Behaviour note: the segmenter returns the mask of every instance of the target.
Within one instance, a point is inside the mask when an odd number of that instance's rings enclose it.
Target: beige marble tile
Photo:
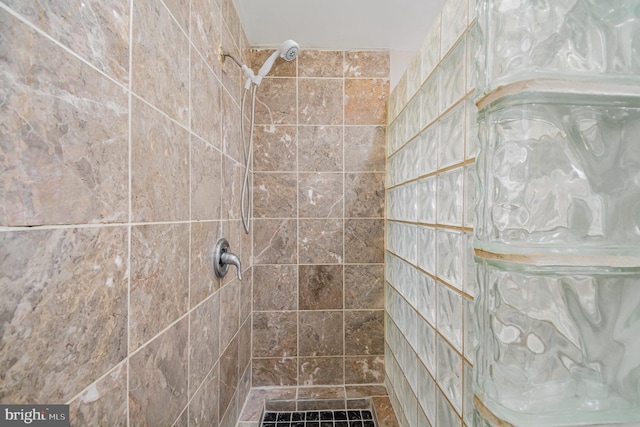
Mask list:
[[[345,391],[344,387],[329,387],[331,386],[323,387],[314,387],[300,387],[298,390],[298,400],[323,399],[345,399]]]
[[[190,307],[194,307],[203,300],[211,295],[220,288],[221,280],[216,278],[213,266],[213,246],[219,237],[220,222],[193,222],[190,229],[191,235],[190,270]]]
[[[185,317],[164,332],[131,357],[129,371],[129,403],[130,417],[129,421],[131,425],[150,426],[170,424],[179,417],[188,401],[187,378],[188,354],[188,319]]]
[[[165,4],[174,18],[181,27],[185,34],[189,34],[189,16],[190,0],[162,0]]]
[[[253,356],[258,358],[271,357],[281,357],[285,358],[297,355],[297,343],[296,339],[297,319],[297,312],[254,312],[253,317]]]
[[[239,46],[240,44],[240,34],[242,31],[242,27],[240,19],[235,8],[233,0],[219,0],[220,8],[221,6],[223,20],[233,37],[234,43]]]
[[[126,427],[128,422],[127,401],[127,364],[124,362],[115,367],[110,373],[86,389],[69,404],[69,419],[71,426],[76,426],[81,427],[89,425],[105,425]]]
[[[337,385],[344,384],[344,357],[331,357],[305,358],[301,357],[299,360],[299,379],[300,385],[308,386],[309,385]]]
[[[217,427],[219,415],[218,410],[219,378],[219,364],[216,363],[192,398],[189,407],[189,425],[193,427]]]
[[[297,128],[293,126],[258,125],[254,127],[254,171],[262,172],[267,171],[297,171]]]
[[[293,218],[297,217],[297,177],[295,173],[254,173],[253,182],[253,193],[254,203],[253,210],[255,218]]]
[[[216,75],[221,76],[221,65],[218,56],[218,48],[221,42],[221,35],[222,15],[217,0],[191,0],[191,11],[190,15],[191,23],[191,30],[190,37],[193,44]],[[236,66],[231,61],[225,61],[225,67],[229,67]]]
[[[384,309],[384,264],[368,264],[366,265],[345,265],[344,285],[345,293],[345,309]]]
[[[389,78],[390,70],[390,55],[388,51],[345,51],[344,72],[345,77],[364,78],[364,77],[379,78]]]
[[[189,228],[188,224],[161,224],[157,225],[140,225],[132,228],[131,245],[130,320],[130,351],[134,351],[186,312],[188,305],[188,286]]]
[[[4,0],[3,3],[21,15],[34,25],[99,69],[122,83],[127,83],[129,75],[129,36],[130,2],[126,0],[111,0],[107,2],[96,0],[87,1],[82,3],[74,2],[50,2],[43,0],[37,0],[26,2],[18,0]],[[15,49],[15,45],[7,44]]]
[[[398,422],[391,403],[389,397],[374,397],[372,398],[374,410],[378,421],[379,427],[399,427],[400,425]]]
[[[343,308],[343,265],[299,265],[299,310],[316,310],[339,309]]]
[[[240,288],[239,291],[240,293],[239,310],[240,317],[239,317],[241,325],[249,319],[251,315],[252,311],[253,289],[253,277],[252,268],[243,272],[243,280],[239,284]],[[248,263],[250,260],[245,259]]]
[[[333,264],[342,263],[344,259],[343,252],[343,219],[299,219],[299,257],[301,263],[326,264]]]
[[[380,385],[364,385],[346,386],[345,391],[348,399],[354,398],[371,397],[380,397],[389,396],[385,386],[381,382]],[[348,360],[351,357],[347,357]]]
[[[127,353],[127,227],[104,228],[90,228],[0,232],[0,291],[2,298],[0,317],[3,321],[3,332],[0,338],[0,370],[3,379],[0,383],[0,402],[31,403],[67,402],[123,360]]]
[[[289,310],[297,310],[297,298],[298,280],[297,267],[293,265],[274,265],[264,266],[260,265],[254,267],[253,308],[256,311]]]
[[[235,337],[239,327],[239,281],[234,280],[223,286],[220,291],[220,321],[219,325],[220,329],[220,348],[223,349],[227,347],[234,337]]]
[[[335,331],[341,331],[343,327],[343,315],[342,311],[303,311],[299,313],[299,323],[298,332],[299,350],[300,356],[335,356],[343,354],[343,336]]]
[[[307,172],[318,171],[343,171],[343,128],[340,126],[301,126],[298,131],[298,170]]]
[[[133,19],[132,50],[132,88],[133,92],[145,99],[171,117],[184,125],[188,125],[187,121],[189,105],[189,61],[188,52],[189,46],[187,37],[162,3],[154,0],[140,0],[134,2]]]
[[[385,79],[345,79],[345,103],[344,110],[345,124],[368,125],[382,125],[386,123],[386,118],[387,100],[389,92],[389,81]]]
[[[185,408],[173,425],[172,427],[189,427],[189,413],[188,408]]]
[[[190,313],[189,324],[190,347],[189,350],[189,381],[190,391],[189,395],[192,396],[196,390],[201,384],[219,357],[219,346],[220,302],[219,293],[214,294],[197,307]]]
[[[381,356],[349,356],[345,357],[345,384],[380,384],[384,382],[385,373],[384,366],[384,357],[380,355]],[[373,396],[369,390],[361,395],[364,396]]]
[[[386,163],[386,128],[383,126],[345,126],[344,131],[344,164],[345,171],[369,171],[384,172]]]
[[[343,73],[344,51],[338,51],[307,50],[302,49],[299,54],[298,65],[298,71],[299,77],[343,77]]]
[[[239,106],[232,98],[227,91],[222,91],[222,151],[227,155],[243,165],[245,164],[244,151],[242,144],[241,127],[241,110]],[[246,136],[246,146],[248,150],[249,138],[248,133]]]
[[[128,102],[125,90],[35,32],[5,12],[0,10],[0,32],[4,41],[0,44],[0,55],[3,59],[3,83],[0,89],[3,141],[0,147],[0,197],[3,201],[3,207],[0,211],[0,225],[14,226],[27,225],[120,222],[128,220]],[[48,21],[55,10],[67,7],[52,5],[46,7],[42,6],[43,25],[49,25]],[[92,3],[90,7],[102,9],[99,5]],[[74,15],[72,19],[83,19]]]
[[[256,219],[254,222],[254,264],[293,264],[297,263],[297,221],[289,219],[280,220],[276,219]]]
[[[190,171],[191,191],[191,220],[215,220],[220,218],[221,214],[221,206],[222,202],[221,197],[223,190],[220,185],[222,180],[222,158],[220,152],[204,141],[191,134],[191,167]]]
[[[274,124],[291,125],[297,125],[297,119],[296,88],[297,82],[295,78],[265,78],[262,82],[257,92],[256,98],[255,121],[255,125],[270,125]]]
[[[344,215],[343,208],[343,173],[298,173],[298,196],[299,218],[340,218]]]
[[[191,108],[191,131],[195,133],[210,144],[222,150],[221,139],[221,132],[223,116],[222,105],[223,92],[218,78],[205,62],[205,61],[192,47],[191,58],[191,92],[190,96]],[[234,122],[239,120],[239,111],[238,117]]]
[[[225,60],[220,69],[221,71],[220,75],[223,86],[237,105],[240,105],[243,91],[244,82],[246,80],[240,67],[231,60]],[[221,44],[224,51],[230,53],[243,63],[247,62],[243,58],[243,52],[240,51],[227,25],[223,21],[221,28]]]
[[[221,218],[226,219],[240,219],[242,187],[245,170],[244,164],[237,161],[223,154],[222,159],[222,185],[221,189],[222,201],[222,213]]]
[[[132,102],[131,156],[132,218],[137,222],[183,220],[189,219],[189,135],[187,131],[165,116],[143,102],[134,98]]]
[[[244,387],[244,382],[248,380],[242,376],[247,373],[247,371],[250,366],[252,347],[252,319],[248,318],[241,326],[238,332],[238,347],[239,361],[238,359],[239,373],[241,376],[241,381],[239,387]],[[240,393],[238,396],[240,402]]]
[[[342,103],[338,102],[343,96],[343,79],[300,78],[298,81],[298,116],[299,124],[328,125],[339,125],[343,124],[343,114],[345,110]]]
[[[349,173],[345,175],[345,217],[374,218],[380,218],[384,217],[385,188],[384,181],[384,173]]]
[[[254,387],[277,386],[294,386],[298,384],[297,379],[297,358],[287,358],[280,357],[276,358],[252,358],[252,375]]]
[[[347,219],[345,223],[345,263],[384,263],[384,221],[381,219]]]
[[[238,343],[236,338],[234,338],[222,354],[220,360],[220,380],[219,403],[219,410],[220,414],[224,414],[229,410],[235,411],[235,401],[234,396],[237,389],[239,376],[238,371]]]

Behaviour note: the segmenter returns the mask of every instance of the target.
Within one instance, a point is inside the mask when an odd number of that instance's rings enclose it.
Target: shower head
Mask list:
[[[291,61],[295,59],[298,55],[300,49],[298,43],[292,40],[285,40],[280,46],[265,62],[259,70],[254,81],[255,84],[259,85],[262,79],[268,74],[276,60],[279,56],[287,61]]]

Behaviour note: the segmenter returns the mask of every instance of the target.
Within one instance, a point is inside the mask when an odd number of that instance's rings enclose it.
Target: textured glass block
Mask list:
[[[396,86],[391,92],[388,97],[387,110],[388,117],[387,118],[387,123],[391,123],[396,119],[398,112],[398,91]]]
[[[480,192],[485,198],[479,202],[476,233],[478,246],[491,251],[513,253],[547,252],[586,253],[640,255],[640,151],[638,143],[640,132],[640,107],[635,99],[538,94],[527,94],[503,99],[484,113],[480,125],[487,136],[478,163]]]
[[[474,386],[482,392],[482,402],[499,418],[524,427],[557,426],[623,422],[640,423],[640,314],[640,269],[621,269],[553,267],[545,268],[485,261],[479,266],[480,292],[476,302],[477,330],[480,343],[476,358]]]
[[[463,420],[467,426],[473,426],[473,413],[474,409],[472,384],[473,382],[473,369],[471,365],[464,361],[463,372],[463,382],[464,386],[463,393]]]
[[[437,263],[437,276],[451,285],[462,290],[463,272],[463,257],[459,255],[464,253],[464,242],[462,233],[450,230],[440,229],[437,232],[437,253],[436,257]]]
[[[418,176],[420,176],[437,171],[437,160],[438,130],[438,122],[435,122],[421,133],[419,140],[419,149],[417,154]]]
[[[478,47],[478,29],[477,24],[475,24],[469,28],[466,36],[467,40],[466,63],[466,71],[467,75],[466,80],[466,87],[467,93],[476,87],[477,78],[476,55]]]
[[[439,14],[435,21],[431,26],[423,43],[421,49],[422,60],[421,71],[422,75],[421,82],[424,82],[427,77],[434,71],[440,60],[440,46],[441,14]]]
[[[464,220],[463,222],[465,227],[473,227],[474,225],[476,194],[476,168],[475,164],[464,166]]]
[[[418,134],[421,128],[421,94],[417,93],[413,98],[407,106],[406,110],[407,112],[407,139],[413,138],[414,136]]]
[[[435,382],[428,372],[423,366],[419,366],[418,371],[419,380],[418,401],[427,418],[429,423],[433,424],[435,421],[435,409],[436,405],[435,398]]]
[[[440,72],[437,68],[424,83],[421,90],[421,112],[422,126],[425,127],[438,118],[440,110],[439,109],[439,100],[440,92],[439,88],[440,82],[439,76]]]
[[[436,229],[432,227],[420,226],[418,228],[418,261],[417,265],[424,270],[432,275],[436,275]]]
[[[463,245],[464,251],[461,255],[463,258],[463,267],[464,271],[463,276],[463,292],[471,296],[475,296],[478,289],[477,285],[476,268],[474,260],[474,240],[471,232],[463,232]]]
[[[466,128],[465,151],[465,158],[468,159],[475,158],[479,149],[478,130],[478,110],[474,102],[469,98],[465,101],[466,117]]]
[[[398,125],[397,130],[397,139],[398,147],[402,146],[407,142],[409,138],[408,125],[408,110],[405,108],[399,113],[397,121]]]
[[[462,334],[463,312],[462,296],[447,287],[441,283],[438,283],[437,306],[437,330],[460,352],[462,352]]]
[[[408,67],[406,71],[407,87],[407,95],[410,100],[414,96],[420,87],[421,79],[421,57],[419,54],[414,56],[410,62]]]
[[[499,86],[515,81],[550,76],[627,80],[638,82],[640,78],[640,16],[638,0],[620,0],[602,1],[580,0],[545,1],[479,0],[478,21],[482,34],[481,60],[480,70],[484,70],[486,74],[483,78],[483,92],[488,92]]]
[[[475,330],[474,301],[463,296],[464,329],[463,333],[464,349],[464,357],[472,363],[475,361],[474,352],[477,345],[477,338],[474,332]]]
[[[464,96],[466,87],[465,80],[466,76],[465,65],[466,61],[465,40],[463,37],[441,63],[439,73],[440,78],[439,97],[439,112],[443,112]]]
[[[438,190],[437,211],[437,216],[438,224],[442,224],[462,226],[463,216],[463,198],[464,194],[463,187],[464,168],[457,168],[444,173],[440,173],[437,177]]]
[[[411,393],[417,396],[418,392],[418,361],[417,357],[415,353],[412,349],[408,349],[408,355],[404,363],[406,377],[411,388]]]
[[[419,314],[432,324],[436,325],[436,285],[434,279],[418,271],[419,276],[418,280],[419,284],[419,290],[417,293],[417,303],[415,306]]]
[[[461,418],[457,415],[455,410],[451,406],[440,390],[438,388],[436,396],[437,409],[436,411],[437,417],[436,426],[458,427],[462,427],[462,423]]]
[[[462,414],[462,360],[458,354],[439,336],[437,339],[437,382],[440,388],[448,398],[459,416]]]
[[[438,168],[442,169],[461,162],[464,160],[465,150],[464,144],[465,126],[465,105],[462,103],[442,117],[439,123],[440,136],[438,142]]]
[[[436,224],[436,219],[437,185],[437,180],[436,175],[417,181],[417,221],[423,223]]]
[[[468,0],[449,0],[444,3],[442,10],[442,16],[441,47],[442,55],[444,55],[463,32],[467,25],[468,15],[467,17],[468,4]]]
[[[418,344],[417,352],[420,359],[432,376],[435,377],[436,371],[436,333],[433,327],[423,319],[419,317],[417,326],[420,337]]]

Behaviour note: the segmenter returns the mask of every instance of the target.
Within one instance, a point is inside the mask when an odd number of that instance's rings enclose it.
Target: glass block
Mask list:
[[[421,82],[424,82],[427,77],[434,71],[440,60],[440,46],[441,14],[438,14],[438,16],[430,28],[424,41],[421,48],[421,57],[422,61],[421,68]]]
[[[437,232],[437,245],[436,243],[437,253],[436,257],[437,263],[437,276],[451,285],[461,290],[462,288],[464,257],[460,255],[464,253],[463,237],[462,233],[451,230],[439,229]]]
[[[414,136],[418,134],[421,128],[421,94],[417,93],[409,103],[406,108],[407,114],[407,139],[413,138]]]
[[[437,68],[427,79],[423,85],[421,91],[421,113],[422,127],[425,127],[438,118],[440,112],[439,107],[439,100],[440,92],[439,88],[440,82],[439,76],[440,72]]]
[[[637,336],[640,329],[640,269],[627,269],[572,267],[539,267],[479,260],[480,292],[476,304],[477,330],[480,343],[476,358],[474,386],[482,392],[482,402],[499,418],[523,427],[544,425],[557,426],[607,423],[640,422],[640,341]]]
[[[432,425],[435,421],[435,409],[436,405],[435,398],[435,382],[425,367],[421,363],[418,366],[418,379],[419,383],[418,394],[418,401],[428,420]]]
[[[424,223],[435,224],[436,222],[437,180],[436,175],[417,181],[417,221]]]
[[[473,227],[474,225],[475,208],[476,200],[476,164],[471,164],[464,167],[464,220],[463,222],[465,227]]]
[[[460,167],[447,172],[438,174],[437,179],[438,188],[437,199],[437,219],[438,224],[445,224],[449,225],[462,226],[463,216],[463,199],[464,195],[463,186],[464,169]]]
[[[420,176],[437,171],[437,148],[439,135],[438,134],[438,122],[435,122],[421,133],[418,144],[419,144],[419,148],[417,156],[418,174],[417,176]]]
[[[459,293],[454,292],[441,283],[437,283],[437,330],[460,352],[462,352],[462,332],[463,312],[462,297]]]
[[[465,83],[466,74],[465,67],[466,60],[465,41],[463,37],[445,58],[441,61],[440,69],[438,73],[440,77],[439,92],[439,111],[442,113],[465,95],[466,84]]]
[[[419,334],[421,338],[418,343],[417,353],[420,359],[432,376],[435,377],[436,371],[436,335],[435,331],[431,325],[423,319],[419,317],[417,326]]]
[[[421,57],[419,54],[414,56],[410,62],[406,72],[407,74],[407,95],[410,100],[414,96],[420,87],[421,79]]]
[[[477,80],[477,68],[475,63],[478,41],[478,29],[477,24],[474,23],[469,29],[466,36],[467,43],[466,58],[466,91],[469,92],[474,89],[475,89]]]
[[[408,111],[406,107],[399,113],[397,121],[398,125],[397,130],[397,139],[398,147],[402,147],[409,139],[408,124]]]
[[[455,410],[450,405],[440,389],[436,390],[437,411],[436,409],[437,417],[436,426],[458,427],[462,427],[462,423],[461,419],[457,414]]]
[[[478,21],[482,34],[482,46],[478,50],[482,58],[479,69],[487,71],[482,83],[482,92],[486,93],[500,86],[514,81],[545,77],[580,78],[596,78],[601,81],[608,79],[637,84],[640,80],[640,17],[637,0],[627,1],[589,1],[583,0],[561,1],[545,1],[479,0]]]
[[[442,10],[441,50],[443,55],[444,55],[463,32],[467,25],[468,15],[468,0],[449,0],[444,3]]]
[[[417,293],[417,302],[416,306],[417,312],[433,325],[436,325],[436,288],[435,281],[430,277],[418,271],[419,279],[419,289]]]
[[[473,380],[473,369],[471,365],[467,362],[463,362],[463,382],[464,386],[463,393],[463,420],[467,426],[473,426],[473,413],[474,409],[473,396],[473,390],[472,386]]]
[[[464,271],[463,276],[463,292],[471,296],[475,296],[478,288],[477,285],[476,268],[474,260],[474,242],[472,232],[463,232],[463,245],[464,251],[462,255],[463,257],[463,267]]]
[[[478,171],[487,171],[479,175],[479,190],[485,199],[479,201],[476,234],[478,247],[500,253],[551,253],[555,252],[640,255],[640,152],[637,141],[640,130],[640,108],[636,99],[539,94],[529,94],[504,98],[484,111],[480,124],[486,137],[479,160]]]
[[[475,329],[474,310],[474,301],[468,298],[464,297],[463,298],[464,328],[463,333],[464,357],[472,363],[475,361],[474,353],[477,346],[477,340],[475,332],[474,334]]]
[[[387,119],[387,123],[393,122],[397,116],[398,110],[398,91],[396,85],[393,89],[389,95],[388,99],[387,108],[387,112],[388,116]]]
[[[424,270],[432,275],[436,275],[436,228],[424,226],[418,226],[418,261],[417,265]]]
[[[466,118],[466,127],[465,150],[465,159],[475,158],[479,149],[478,130],[478,110],[475,104],[470,97],[465,100]]]
[[[440,119],[439,126],[440,136],[438,142],[438,168],[442,169],[461,162],[464,160],[465,150],[464,142],[466,122],[465,121],[465,104],[460,104]]]

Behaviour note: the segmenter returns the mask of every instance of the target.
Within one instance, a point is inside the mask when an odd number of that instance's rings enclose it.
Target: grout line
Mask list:
[[[129,272],[127,280],[127,346],[126,369],[126,386],[127,400],[126,404],[127,422],[127,427],[129,427],[131,422],[130,393],[131,374],[130,369],[131,329],[131,291],[132,261],[132,233],[133,229],[132,224],[133,215],[132,174],[132,151],[133,147],[132,136],[132,109],[133,101],[132,97],[133,79],[133,31],[134,9],[134,0],[129,0],[130,9],[129,24],[129,53],[128,64],[129,68],[128,95],[128,173],[128,187],[129,206],[127,242],[128,248],[128,270]]]

